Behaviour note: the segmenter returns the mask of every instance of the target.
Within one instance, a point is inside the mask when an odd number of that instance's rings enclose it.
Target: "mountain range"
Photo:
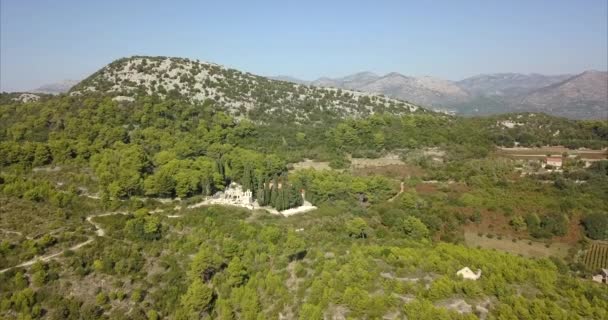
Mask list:
[[[163,95],[170,92],[186,95],[192,100],[212,98],[232,109],[243,109],[238,112],[256,112],[251,106],[267,105],[250,96],[254,93],[263,100],[273,99],[274,104],[296,99],[298,107],[292,110],[276,105],[263,112],[270,113],[278,110],[287,112],[296,118],[304,116],[300,104],[318,104],[319,99],[331,94],[335,99],[338,88],[344,96],[335,101],[325,110],[346,115],[374,111],[374,106],[351,108],[361,95],[379,99],[378,94],[393,99],[387,99],[387,106],[393,106],[404,101],[406,105],[421,105],[431,110],[462,115],[484,115],[517,112],[540,112],[575,119],[608,119],[608,72],[591,70],[575,75],[570,74],[554,75],[507,73],[481,74],[458,81],[452,81],[430,76],[413,77],[394,72],[383,75],[367,72],[361,72],[338,78],[323,77],[313,81],[307,81],[288,76],[262,77],[212,64],[181,58],[147,57],[132,57],[116,61],[83,82],[97,82],[86,90],[98,89],[100,83],[114,83],[114,87],[107,89],[115,93],[129,87],[130,94],[144,86],[147,93],[155,92]],[[72,88],[83,88],[83,84],[71,79],[58,83],[42,86],[30,92],[55,94],[68,92]],[[270,82],[291,92],[292,94],[280,97],[259,89]],[[237,95],[234,86],[248,90],[246,94]],[[150,66],[145,63],[136,65],[135,61],[150,61]],[[355,100],[345,101],[345,95],[349,95]],[[115,70],[117,65],[127,69]],[[158,59],[169,59],[162,62]]]
[[[429,76],[412,77],[393,72],[380,76],[370,72],[361,72],[340,78],[329,78],[325,77],[312,81],[305,81],[286,76],[274,77],[274,79],[315,86],[340,88],[380,94],[422,105],[437,110],[466,115],[479,115],[515,112],[543,112],[554,115],[577,119],[608,119],[608,72],[590,70],[576,75],[554,75],[507,73],[484,74],[471,77],[458,81],[451,81]]]

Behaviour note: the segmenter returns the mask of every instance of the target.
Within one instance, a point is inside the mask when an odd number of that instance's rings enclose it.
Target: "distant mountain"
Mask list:
[[[38,93],[57,94],[64,93],[68,92],[71,88],[79,82],[80,81],[74,80],[63,80],[65,81],[50,84],[44,85],[31,91],[32,92]]]
[[[310,84],[310,82],[293,77],[284,75],[281,75],[277,76],[268,76],[269,79],[281,81],[294,83],[306,85]]]
[[[467,91],[474,96],[516,96],[528,93],[535,90],[560,82],[572,77],[570,74],[560,75],[524,74],[514,73],[497,73],[493,74],[483,74],[464,79],[456,82],[457,85]]]
[[[72,88],[69,94],[74,96],[78,95],[99,94],[110,96],[113,100],[127,103],[143,96],[156,96],[162,99],[171,98],[175,100],[214,105],[237,117],[246,117],[259,121],[278,119],[285,122],[313,122],[350,117],[361,117],[376,113],[406,114],[416,112],[430,112],[413,104],[386,97],[363,92],[330,88],[322,88],[275,80],[228,68],[216,64],[181,58],[135,56],[117,60],[104,67]]]
[[[379,76],[371,72],[366,71],[353,74],[345,77],[339,78],[329,78],[323,77],[311,82],[310,84],[315,86],[324,87],[331,87],[347,89],[356,90],[360,90],[360,87],[364,86],[380,78]]]
[[[441,110],[466,115],[479,115],[529,111],[542,112],[558,116],[581,119],[606,119],[608,107],[608,80],[606,80],[606,72],[596,71],[590,71],[577,75],[552,75],[507,73],[483,74],[457,81],[452,81],[431,77],[409,77],[395,72],[380,76],[367,71],[340,78],[321,78],[309,83],[315,86],[341,88],[381,94],[429,107],[435,110]]]
[[[416,103],[429,106],[439,107],[443,107],[464,101],[468,98],[469,94],[450,81],[428,76],[422,77],[408,77],[398,73],[390,73],[357,89],[368,92],[382,93],[388,96],[410,101],[417,101]]]
[[[467,99],[468,93],[457,86],[452,82],[432,77],[409,77],[395,72],[380,76],[370,72],[362,72],[340,78],[320,78],[310,83],[311,85],[323,87],[331,87],[355,90],[380,94],[407,101],[415,101],[419,104],[436,107],[446,106],[455,103],[459,103]]]
[[[608,72],[594,71],[586,71],[578,75],[569,78],[563,81],[541,88],[530,93],[523,98],[520,103],[515,105],[519,109],[527,109],[534,108],[539,111],[566,116],[572,118],[591,118],[608,119]]]

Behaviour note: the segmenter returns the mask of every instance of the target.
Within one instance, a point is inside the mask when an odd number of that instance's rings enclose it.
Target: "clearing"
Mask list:
[[[571,149],[561,146],[544,146],[546,147],[534,148],[526,148],[522,147],[506,148],[502,147],[498,149],[497,154],[519,159],[543,159],[548,155],[558,156],[564,153],[573,156],[580,156],[581,159],[591,161],[607,159],[608,153],[608,149],[596,150],[582,148],[580,149]]]
[[[510,238],[503,236],[501,240],[496,237],[488,238],[486,235],[480,236],[476,233],[468,231],[464,232],[465,243],[471,247],[479,247],[487,249],[494,249],[503,251],[528,257],[545,257],[554,256],[562,258],[567,257],[569,249],[573,247],[565,243],[553,243],[548,247],[542,242],[527,240],[518,240],[515,242]]]
[[[348,158],[351,162],[351,169],[355,169],[371,167],[376,167],[392,165],[403,165],[403,162],[398,155],[390,153],[378,158]]]
[[[304,159],[304,160],[296,163],[292,163],[294,171],[306,169],[323,170],[330,170],[329,162],[323,161],[319,161],[308,159]]]

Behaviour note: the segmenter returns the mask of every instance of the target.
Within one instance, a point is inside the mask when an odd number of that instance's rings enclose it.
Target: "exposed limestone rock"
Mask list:
[[[40,98],[40,96],[34,94],[28,93],[25,93],[21,94],[17,97],[12,99],[15,101],[26,103],[34,101],[38,101]]]

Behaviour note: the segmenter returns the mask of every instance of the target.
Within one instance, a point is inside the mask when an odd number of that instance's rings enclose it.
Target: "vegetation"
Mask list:
[[[538,114],[505,115],[488,118],[459,118],[420,110],[404,112],[409,105],[339,90],[323,90],[272,81],[213,66],[172,59],[176,70],[188,64],[188,72],[167,72],[162,79],[173,79],[193,93],[200,85],[197,75],[212,74],[219,80],[204,79],[205,99],[198,100],[155,84],[153,89],[123,80],[122,92],[106,92],[113,84],[110,75],[126,68],[142,72],[157,72],[165,59],[137,58],[137,64],[121,59],[80,84],[69,94],[24,103],[13,100],[11,94],[0,94],[0,270],[0,296],[0,318],[14,319],[41,318],[58,319],[277,319],[279,315],[294,319],[407,317],[413,319],[607,319],[608,288],[583,279],[600,267],[608,267],[605,246],[591,241],[608,239],[608,161],[598,161],[586,169],[579,159],[568,159],[561,172],[542,169],[538,163],[512,160],[495,153],[496,146],[533,146],[562,144],[571,147],[602,148],[608,144],[608,128],[605,122],[571,121]],[[281,210],[302,205],[301,190],[318,210],[285,218],[263,211],[214,206],[197,208],[189,206],[235,182],[252,191],[257,202]],[[526,258],[502,252],[464,246],[464,232],[520,243],[567,243],[572,252],[548,258]],[[356,158],[374,159],[390,153],[398,155],[404,162],[393,171],[372,167],[362,176],[350,167]],[[329,162],[332,170],[292,170],[291,164],[305,158]],[[467,281],[455,275],[464,266],[484,271],[479,281]],[[355,111],[350,118],[327,109],[334,100]],[[234,101],[255,101],[260,106],[243,110],[234,107]],[[15,268],[35,257],[58,255]],[[120,94],[134,96],[134,101],[111,99]],[[225,99],[208,97],[214,87]],[[502,125],[505,120],[519,123],[513,127]],[[289,113],[296,107],[304,113]]]

